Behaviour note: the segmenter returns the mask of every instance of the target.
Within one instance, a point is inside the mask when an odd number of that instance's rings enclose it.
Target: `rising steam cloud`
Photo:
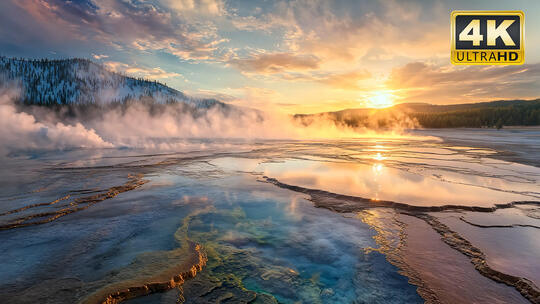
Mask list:
[[[0,153],[5,154],[11,151],[37,149],[47,149],[86,148],[102,148],[113,147],[113,144],[105,141],[97,134],[95,130],[87,128],[80,123],[69,125],[59,122],[48,124],[42,122],[38,122],[34,116],[23,112],[18,111],[13,101],[19,93],[14,89],[0,89]]]
[[[240,109],[228,110],[218,106],[194,114],[193,111],[186,110],[186,106],[182,103],[160,107],[157,111],[150,106],[138,102],[127,106],[107,108],[96,114],[80,113],[68,119],[62,118],[58,111],[43,107],[26,108],[15,105],[18,90],[10,88],[0,90],[0,156],[14,151],[35,150],[51,150],[77,148],[105,148],[124,147],[160,150],[174,150],[185,145],[185,139],[200,138],[275,139],[313,139],[355,137],[373,135],[375,131],[364,128],[352,128],[335,122],[322,116],[312,121],[307,125],[288,116],[274,113],[265,113],[249,109]],[[391,130],[392,135],[401,131]]]

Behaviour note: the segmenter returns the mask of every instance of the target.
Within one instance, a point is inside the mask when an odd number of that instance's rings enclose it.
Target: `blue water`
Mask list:
[[[300,194],[257,181],[257,177],[249,174],[220,170],[202,163],[184,163],[166,167],[140,170],[150,182],[141,187],[46,224],[0,231],[0,287],[9,293],[0,293],[2,300],[12,300],[26,290],[58,278],[73,278],[88,286],[106,284],[104,280],[111,274],[136,265],[142,254],[171,250],[179,246],[173,235],[190,214],[188,234],[190,239],[215,250],[209,256],[208,266],[201,273],[218,278],[228,275],[238,279],[242,288],[272,296],[281,303],[405,303],[423,302],[416,290],[383,255],[375,251],[365,252],[365,248],[377,246],[373,239],[375,232],[358,219],[316,208]],[[58,194],[68,190],[69,179],[73,179],[72,187],[80,187],[79,181],[68,173],[60,178],[62,187],[55,188],[49,195]],[[164,303],[171,295],[164,293],[129,301],[135,303]],[[107,181],[106,169],[99,169],[99,184],[119,184],[122,175],[117,171]],[[38,300],[47,299],[55,294],[60,287],[50,284],[48,288],[37,289]],[[89,292],[82,287],[74,297],[80,297]]]

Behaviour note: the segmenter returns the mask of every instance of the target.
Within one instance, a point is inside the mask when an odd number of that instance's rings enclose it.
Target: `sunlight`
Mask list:
[[[375,174],[380,174],[384,166],[382,165],[384,164],[378,163],[377,164],[373,164],[372,169]]]
[[[387,92],[377,92],[376,94],[369,98],[369,100],[367,106],[371,108],[386,108],[394,105],[393,100],[394,99],[392,95],[393,94],[391,94]]]
[[[382,161],[383,160],[387,158],[383,156],[382,155],[379,151],[374,157],[373,155],[373,159],[378,161]]]

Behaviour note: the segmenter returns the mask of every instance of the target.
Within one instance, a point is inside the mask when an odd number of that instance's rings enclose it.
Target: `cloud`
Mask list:
[[[234,27],[239,30],[255,32],[259,31],[264,32],[267,34],[271,33],[272,30],[278,29],[283,27],[283,24],[276,23],[271,21],[267,18],[262,18],[254,16],[244,16],[232,15],[231,22]]]
[[[261,54],[257,54],[245,59],[231,59],[228,63],[244,72],[254,72],[266,74],[274,74],[285,70],[289,71],[294,70],[306,70],[319,68],[319,59],[314,56],[306,56],[296,55],[289,53],[273,53],[269,54],[263,53]]]
[[[357,71],[339,74],[333,74],[326,78],[321,80],[321,82],[329,85],[335,87],[345,89],[350,89],[354,90],[359,88],[358,81],[370,78],[372,74],[365,70]]]
[[[402,2],[386,0],[382,1],[349,1],[339,2],[323,1],[293,0],[295,1],[280,2],[260,16],[256,17],[257,22],[248,22],[245,17],[234,23],[241,29],[283,32],[283,42],[290,50],[300,54],[317,56],[324,63],[350,63],[361,59],[370,49],[380,48],[393,56],[403,56],[414,58],[446,53],[448,48],[448,30],[447,23],[442,23],[438,17],[447,17],[447,10],[436,3],[419,3],[414,1]],[[429,27],[429,31],[424,30]]]
[[[225,13],[225,5],[223,1],[219,0],[164,0],[162,2],[171,8],[179,12],[184,13],[191,13],[211,15],[212,16],[221,15]]]
[[[300,72],[285,72],[278,75],[283,79],[291,81],[300,81],[311,82],[328,85],[329,87],[345,90],[357,90],[365,87],[360,84],[362,81],[372,79],[372,75],[368,70],[363,69],[345,72],[321,72],[317,71],[304,73]]]
[[[218,37],[216,28],[213,24],[203,23],[192,23],[174,10],[169,10],[161,4],[142,1],[89,0],[77,1],[70,1],[52,0],[48,1],[34,0],[22,0],[12,3],[28,14],[31,20],[39,24],[32,29],[26,27],[27,31],[35,30],[46,33],[45,38],[66,42],[70,41],[89,42],[97,42],[119,49],[132,49],[144,51],[151,50],[164,50],[185,59],[202,59],[211,58],[213,52],[217,50],[217,46],[225,40]],[[210,1],[181,1],[176,4],[186,7],[192,2],[195,10],[199,7],[207,7],[211,11],[213,6]],[[207,3],[199,5],[195,3]]]
[[[145,78],[150,79],[164,79],[174,77],[180,77],[183,75],[173,72],[167,72],[159,67],[151,68],[146,68],[133,66],[120,62],[112,61],[108,61],[103,63],[103,65],[112,71],[121,73],[126,74],[132,76]]]
[[[411,101],[437,102],[443,100],[447,102],[468,102],[508,98],[537,98],[539,93],[536,88],[540,87],[540,64],[532,64],[509,66],[473,66],[461,67],[450,65],[432,65],[421,62],[413,62],[401,67],[393,69],[387,81],[387,86],[406,95],[406,100]]]
[[[97,60],[101,60],[102,59],[107,58],[110,56],[103,54],[92,54],[92,57]]]
[[[362,70],[358,71],[354,71],[350,72],[342,73],[331,74],[319,80],[319,82],[323,83],[336,88],[348,90],[356,90],[361,88],[359,82],[363,80],[370,79],[372,76],[370,72],[366,70]]]

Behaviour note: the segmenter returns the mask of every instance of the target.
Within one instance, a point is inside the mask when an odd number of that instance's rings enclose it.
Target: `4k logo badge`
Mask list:
[[[466,65],[499,65],[520,64],[524,64],[524,15],[522,11],[453,11],[451,15],[451,60],[453,64]]]

